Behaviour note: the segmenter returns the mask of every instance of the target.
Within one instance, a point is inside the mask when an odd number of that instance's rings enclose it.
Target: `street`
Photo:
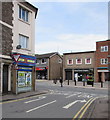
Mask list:
[[[26,99],[22,99],[14,101],[4,102],[2,105],[2,112],[3,118],[70,118],[71,120],[77,118],[83,118],[84,115],[88,108],[96,99],[104,97],[105,99],[108,95],[108,90],[100,89],[93,89],[73,87],[68,85],[63,85],[63,87],[60,86],[60,83],[55,84],[51,81],[41,81],[43,82],[37,81],[36,84],[36,88],[39,90],[48,90],[50,91],[46,94],[33,96]]]

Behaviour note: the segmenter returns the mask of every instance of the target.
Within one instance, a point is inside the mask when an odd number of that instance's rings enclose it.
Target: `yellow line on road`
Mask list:
[[[86,104],[84,104],[84,105],[76,114],[72,120],[75,120],[84,108],[92,99],[93,99],[95,98],[91,98],[91,100],[90,98]]]
[[[87,110],[89,106],[93,103],[93,101],[97,99],[99,97],[97,97],[92,100],[91,101],[86,107],[82,113],[79,117],[79,120],[81,119]]]
[[[0,102],[0,104],[10,103],[15,102],[21,101],[24,100],[31,98],[33,98],[38,97],[44,95],[42,94],[40,95],[32,96],[24,98],[13,100],[4,102]],[[45,93],[45,95],[46,95],[46,94]]]

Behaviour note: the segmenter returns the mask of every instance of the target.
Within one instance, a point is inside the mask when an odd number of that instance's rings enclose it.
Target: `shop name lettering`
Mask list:
[[[19,57],[18,62],[31,63],[35,63],[35,60],[26,59],[22,58],[20,58]]]
[[[18,67],[18,69],[28,70],[32,70],[32,68],[28,68],[22,67]]]

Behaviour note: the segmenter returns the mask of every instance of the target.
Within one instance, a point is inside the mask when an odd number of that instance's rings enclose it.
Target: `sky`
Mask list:
[[[59,52],[60,54],[73,52],[92,51],[96,50],[96,41],[108,40],[108,2],[38,2],[32,1],[31,4],[38,8],[38,12],[36,20],[35,31],[35,53],[37,54],[41,54],[53,52]]]

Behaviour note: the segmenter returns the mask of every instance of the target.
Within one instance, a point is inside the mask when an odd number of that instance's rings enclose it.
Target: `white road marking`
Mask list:
[[[63,108],[67,109],[73,105],[78,102],[87,102],[85,99],[83,100],[77,100],[63,107]]]
[[[25,112],[28,113],[38,109],[48,105],[56,102],[56,100],[53,101],[48,103],[47,103],[43,105],[37,107],[29,110]]]
[[[81,91],[80,93],[76,93],[68,96],[65,98],[69,98],[76,95],[81,94]]]
[[[25,103],[29,103],[40,100],[46,98],[46,96],[41,96],[37,99],[36,99],[24,102]]]

